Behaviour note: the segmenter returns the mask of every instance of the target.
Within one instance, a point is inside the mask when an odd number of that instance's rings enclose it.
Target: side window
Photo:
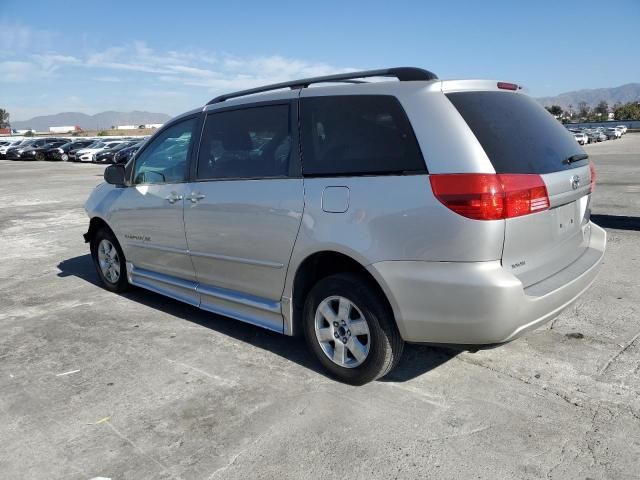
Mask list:
[[[353,95],[304,98],[302,102],[302,136],[303,174],[308,175],[333,175],[382,174],[412,172],[425,172],[425,165],[412,128],[401,105],[395,97],[382,95]]]
[[[135,162],[133,176],[133,184],[173,183],[180,182],[186,180],[187,164],[187,159],[193,131],[196,122],[195,118],[176,123],[164,131],[147,146]]]
[[[291,140],[289,104],[253,107],[210,114],[206,119],[199,152],[197,174],[198,180],[216,179],[282,177],[287,175],[291,150]]]

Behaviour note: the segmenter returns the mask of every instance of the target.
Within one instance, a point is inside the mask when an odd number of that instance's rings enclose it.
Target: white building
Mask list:
[[[52,133],[71,133],[81,129],[80,128],[76,126],[56,126],[52,127],[49,127],[49,132]]]
[[[131,130],[138,129],[138,126],[134,125],[118,125],[117,127],[116,125],[116,130]]]
[[[146,124],[145,123],[144,128],[149,129],[154,129],[162,127],[163,124],[161,123],[157,124]]]

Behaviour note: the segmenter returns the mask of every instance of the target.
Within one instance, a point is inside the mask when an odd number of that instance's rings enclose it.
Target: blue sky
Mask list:
[[[276,81],[348,70],[396,66],[420,66],[436,72],[440,78],[490,78],[516,81],[528,87],[530,95],[545,96],[583,88],[611,87],[640,80],[638,30],[640,23],[640,0],[583,1],[428,1],[376,1],[356,2],[325,0],[317,2],[240,1],[224,2],[187,0],[177,1],[28,1],[0,0],[0,107],[8,109],[13,120],[24,120],[36,115],[76,110],[91,114],[106,110],[144,110],[176,114],[202,104],[219,93]]]

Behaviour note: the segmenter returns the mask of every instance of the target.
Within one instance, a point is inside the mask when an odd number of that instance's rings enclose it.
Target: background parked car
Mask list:
[[[5,145],[0,146],[0,159],[5,159],[8,150],[19,145],[24,141],[22,140],[14,140],[6,142],[5,141]]]
[[[93,139],[90,144],[85,146],[72,148],[68,153],[68,161],[76,161],[77,155],[78,152],[86,149],[90,149],[97,146],[102,144],[102,141]]]
[[[38,147],[45,146],[49,144],[61,140],[58,138],[41,138],[37,139],[32,139],[24,141],[20,144],[14,147],[8,149],[6,153],[6,158],[13,160],[19,160],[25,152]]]
[[[97,143],[85,149],[76,152],[76,161],[85,162],[92,162],[96,154],[102,151],[107,149],[112,148],[121,143],[124,143],[120,139],[115,141],[111,141],[105,142],[100,141]]]
[[[104,150],[100,152],[96,153],[93,162],[96,163],[114,163],[114,157],[116,153],[139,142],[136,141],[126,141],[112,147]]]
[[[48,152],[47,157],[48,160],[61,161],[69,161],[69,151],[74,150],[85,148],[95,142],[93,139],[88,139],[86,140],[76,140],[68,142],[58,147],[59,148],[52,149]]]
[[[114,155],[114,163],[123,164],[127,163],[131,158],[138,150],[142,145],[145,141],[141,141],[131,146],[125,148],[121,150]]]
[[[46,159],[46,156],[50,149],[56,148],[66,143],[66,140],[60,140],[50,143],[37,147],[26,150],[22,155],[22,160],[37,160],[41,161]]]
[[[621,138],[622,134],[621,130],[614,128],[608,128],[603,132],[608,138],[609,139],[616,139]]]
[[[599,142],[606,141],[607,137],[602,131],[598,130],[593,130],[587,133],[592,142]]]
[[[585,144],[589,143],[589,139],[588,135],[583,132],[576,132],[578,133],[574,133],[574,138],[575,136],[577,142],[581,145],[585,145]]]

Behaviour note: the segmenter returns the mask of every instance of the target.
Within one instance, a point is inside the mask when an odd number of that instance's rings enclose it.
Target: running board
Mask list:
[[[283,334],[283,317],[281,311],[281,302],[273,301],[260,297],[240,293],[236,291],[201,284],[194,281],[190,281],[140,268],[127,263],[127,269],[128,279],[131,284],[197,307],[203,310],[229,317]]]

